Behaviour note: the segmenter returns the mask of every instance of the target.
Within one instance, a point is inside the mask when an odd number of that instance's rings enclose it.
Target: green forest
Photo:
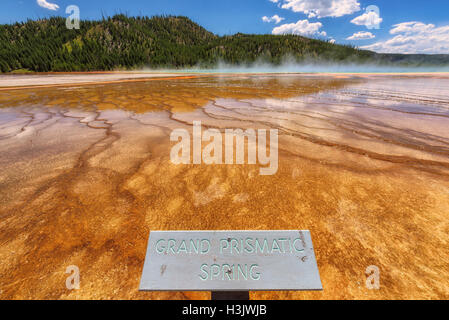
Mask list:
[[[124,70],[143,68],[181,68],[198,67],[211,68],[221,62],[233,65],[248,64],[256,62],[265,62],[277,65],[288,59],[298,62],[311,62],[366,63],[408,65],[436,65],[449,64],[449,55],[395,55],[381,54],[319,40],[293,35],[260,35],[238,34],[227,36],[217,36],[185,17],[177,16],[132,17],[121,14],[97,21],[81,21],[79,30],[67,29],[65,18],[55,17],[0,26],[0,71],[4,73],[18,71],[28,72]]]

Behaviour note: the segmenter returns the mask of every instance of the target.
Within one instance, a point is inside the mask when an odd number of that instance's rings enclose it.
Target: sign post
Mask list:
[[[179,231],[152,231],[150,235],[140,286],[140,290],[147,291],[212,291],[212,300],[235,299],[249,299],[249,291],[283,291],[322,290],[322,286],[314,252],[310,231],[191,231],[187,232]]]

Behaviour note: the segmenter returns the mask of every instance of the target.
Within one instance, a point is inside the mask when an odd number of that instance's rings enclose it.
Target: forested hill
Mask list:
[[[147,68],[166,68],[213,67],[219,62],[234,64],[261,62],[279,64],[288,59],[299,62],[304,61],[323,61],[345,63],[371,63],[413,65],[424,65],[449,64],[449,56],[426,56],[384,55],[318,40],[292,35],[277,36],[273,35],[250,35],[240,34],[218,37],[185,17],[166,16],[146,17],[128,17],[122,14],[98,21],[81,21],[81,30],[70,30],[66,28],[64,18],[58,17],[9,25],[0,25],[0,72],[9,72],[18,70],[42,72],[55,71],[84,71]]]

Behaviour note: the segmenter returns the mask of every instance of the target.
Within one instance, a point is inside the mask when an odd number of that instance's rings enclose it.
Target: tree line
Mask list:
[[[382,56],[369,51],[359,50],[353,47],[334,44],[330,42],[293,35],[256,35],[238,34],[220,37],[206,30],[186,17],[176,16],[131,17],[121,14],[95,21],[85,20],[80,22],[80,29],[66,29],[65,18],[55,17],[0,26],[0,72],[10,72],[19,70],[36,72],[69,71],[126,70],[141,68],[168,68],[213,67],[219,62],[231,64],[250,64],[256,62],[265,62],[273,64],[281,64],[287,58],[296,62],[309,61],[323,61],[361,63],[377,61],[394,62],[395,58]]]

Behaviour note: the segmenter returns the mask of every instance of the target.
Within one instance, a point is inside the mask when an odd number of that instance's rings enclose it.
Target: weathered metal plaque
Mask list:
[[[141,279],[140,290],[153,291],[238,291],[307,290],[322,290],[322,286],[312,243],[310,231],[224,231],[162,232],[152,231],[150,235],[145,262]]]

